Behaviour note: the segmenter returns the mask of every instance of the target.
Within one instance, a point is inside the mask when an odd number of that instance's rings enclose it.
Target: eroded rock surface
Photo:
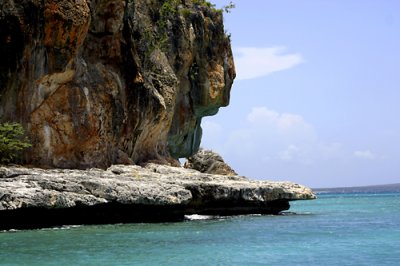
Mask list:
[[[145,167],[135,166],[114,165],[106,170],[95,169],[85,170],[62,170],[58,169],[46,170],[36,168],[14,167],[0,167],[0,229],[21,228],[29,228],[67,224],[128,222],[145,221],[175,221],[182,220],[185,214],[199,214],[222,215],[257,213],[266,214],[275,214],[290,207],[288,201],[314,199],[315,196],[311,190],[303,186],[288,182],[255,181],[239,176],[210,175],[189,169],[153,164],[149,164]]]
[[[203,4],[195,4],[188,0],[176,1],[138,0],[1,0],[0,8],[0,121],[20,122],[27,130],[33,146],[25,155],[25,161],[31,164],[50,167],[73,168],[106,167],[116,163],[140,163],[152,161],[167,164],[175,164],[177,158],[190,156],[197,151],[201,137],[200,121],[203,116],[214,115],[219,107],[228,105],[230,90],[235,74],[234,65],[229,40],[224,31],[222,13]]]
[[[226,175],[238,175],[223,159],[219,154],[210,150],[200,149],[197,153],[189,157],[186,161],[184,165],[185,168],[194,169],[199,171],[203,173],[215,174]]]

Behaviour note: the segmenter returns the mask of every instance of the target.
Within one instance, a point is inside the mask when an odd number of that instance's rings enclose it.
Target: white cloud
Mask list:
[[[246,117],[246,121],[241,128],[231,131],[226,139],[221,140],[224,144],[223,152],[237,158],[244,162],[253,158],[262,158],[263,161],[279,161],[304,163],[309,164],[315,156],[313,152],[318,147],[318,142],[314,128],[300,115],[291,113],[280,113],[274,110],[269,109],[266,107],[254,107]]]
[[[226,162],[232,166],[239,173],[254,178],[282,180],[286,179],[298,182],[302,178],[311,182],[312,177],[318,177],[317,183],[335,173],[343,175],[348,163],[358,159],[353,154],[353,150],[337,142],[325,141],[321,139],[313,125],[301,114],[277,111],[264,106],[251,108],[248,113],[235,118],[233,127],[227,127],[223,122],[215,123],[209,117],[202,122],[203,132],[202,147],[212,149],[220,153]],[[345,167],[336,167],[341,164]]]
[[[291,130],[304,129],[311,130],[312,127],[307,123],[306,123],[304,119],[301,115],[288,113],[279,113],[273,110],[271,110],[265,107],[254,107],[247,117],[248,122],[253,124],[262,123],[267,124],[271,124],[278,129],[283,130]]]
[[[303,56],[298,53],[288,54],[284,54],[286,47],[268,47],[264,48],[246,47],[240,47],[235,49],[234,48],[235,56],[235,62],[237,75],[236,79],[241,80],[252,79],[268,75],[274,72],[280,71],[284,70],[289,69],[299,64],[304,62]]]
[[[363,159],[367,159],[371,160],[376,158],[376,155],[369,150],[364,150],[366,151],[355,151],[353,154],[355,157]]]
[[[234,118],[217,120],[219,118],[213,117],[207,118],[202,125],[204,129],[204,136],[202,146],[219,152],[227,163],[231,165],[239,174],[258,179],[289,180],[318,187],[329,186],[336,186],[342,181],[344,185],[352,178],[362,183],[370,177],[375,176],[379,167],[379,171],[395,171],[396,169],[386,170],[387,163],[396,158],[391,154],[383,155],[383,152],[353,141],[340,143],[330,138],[334,136],[329,132],[327,136],[330,139],[324,139],[322,132],[318,132],[316,127],[301,114],[278,111],[262,106],[253,108],[246,113],[236,114]],[[212,119],[216,119],[219,123],[215,123]],[[355,185],[355,181],[350,185]]]
[[[281,160],[288,161],[292,160],[299,154],[300,150],[296,145],[289,145],[287,148],[279,153],[279,157]]]

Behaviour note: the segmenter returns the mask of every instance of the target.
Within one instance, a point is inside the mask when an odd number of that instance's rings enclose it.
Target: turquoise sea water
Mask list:
[[[319,195],[319,199],[312,201],[300,201],[292,203],[291,213],[279,216],[243,216],[212,220],[189,221],[180,223],[85,226],[67,228],[9,232],[0,232],[0,265],[400,265],[400,194],[343,194]]]

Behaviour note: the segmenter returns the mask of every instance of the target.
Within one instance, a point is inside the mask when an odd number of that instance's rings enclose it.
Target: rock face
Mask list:
[[[21,122],[29,134],[33,146],[25,155],[25,161],[30,164],[50,167],[71,168],[106,167],[116,163],[141,163],[146,162],[175,163],[177,158],[190,156],[197,151],[201,137],[200,121],[203,116],[214,115],[219,107],[228,105],[231,85],[235,76],[234,65],[229,40],[224,32],[222,12],[209,7],[203,1],[179,0],[18,0],[1,0],[0,8],[0,121]]]
[[[225,215],[254,213],[269,214],[275,214],[290,207],[288,201],[314,199],[315,195],[310,189],[294,183],[286,182],[252,181],[244,177],[205,174],[194,170],[148,163],[147,167],[114,165],[106,170],[95,169],[85,170],[46,170],[34,168],[14,167],[0,167],[0,230],[15,228],[34,228],[70,224],[99,224],[103,223],[177,221],[183,220],[185,214]]]
[[[188,158],[184,165],[185,168],[194,169],[199,171],[203,173],[215,174],[226,175],[238,175],[229,165],[225,163],[222,157],[218,154],[210,150],[200,149],[197,153],[192,156]]]

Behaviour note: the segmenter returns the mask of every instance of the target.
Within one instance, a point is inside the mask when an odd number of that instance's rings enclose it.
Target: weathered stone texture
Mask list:
[[[186,214],[225,215],[257,213],[264,214],[276,214],[289,208],[289,201],[314,199],[315,196],[311,190],[303,186],[289,182],[253,181],[241,176],[213,175],[199,172],[195,170],[148,163],[147,167],[120,165],[114,165],[106,170],[97,169],[79,170],[55,169],[47,170],[14,166],[0,167],[0,230],[14,228],[29,228],[67,224],[128,222],[143,221],[159,221],[182,220]]]
[[[185,0],[171,10],[163,8],[164,1],[148,0],[1,0],[0,8],[0,121],[10,121],[21,122],[29,133],[33,146],[25,155],[26,162],[42,166],[68,168],[106,167],[114,163],[141,163],[150,161],[173,164],[177,162],[176,158],[189,156],[197,151],[201,137],[200,121],[203,116],[214,115],[219,107],[228,105],[231,85],[235,76],[234,65],[229,40],[224,33],[222,12]]]
[[[238,175],[223,159],[219,154],[210,150],[200,149],[197,153],[188,158],[187,159],[184,165],[185,168],[194,169],[203,173],[215,174],[226,175]]]

